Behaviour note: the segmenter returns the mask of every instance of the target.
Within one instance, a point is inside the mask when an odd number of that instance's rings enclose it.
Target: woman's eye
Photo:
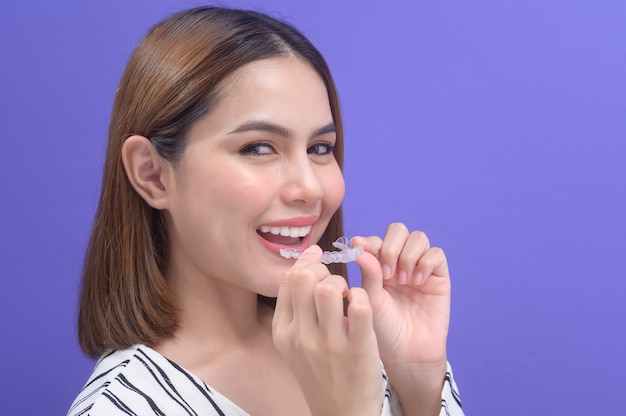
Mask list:
[[[263,142],[256,142],[245,145],[240,151],[241,154],[251,155],[255,156],[272,154],[276,153],[274,149],[270,144]]]
[[[321,155],[323,155],[332,154],[334,147],[334,146],[329,143],[317,143],[308,148],[308,153],[312,154]]]

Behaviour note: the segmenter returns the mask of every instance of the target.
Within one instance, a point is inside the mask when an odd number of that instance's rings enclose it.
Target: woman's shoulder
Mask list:
[[[136,397],[128,398],[129,394],[123,391],[125,385],[136,384],[143,386],[145,382],[145,374],[141,374],[137,365],[146,359],[151,353],[150,349],[140,344],[123,350],[115,350],[105,353],[97,362],[92,373],[73,403],[67,415],[69,416],[95,414],[103,413],[95,410],[111,404],[124,408],[134,404]],[[124,396],[124,400],[119,398]]]
[[[228,414],[240,414],[230,401],[216,392],[195,376],[152,349],[143,345],[137,345],[127,349],[111,351],[100,358],[87,382],[68,411],[67,416],[89,415],[148,414],[192,414],[200,412],[211,415],[224,414],[224,411],[235,411]]]

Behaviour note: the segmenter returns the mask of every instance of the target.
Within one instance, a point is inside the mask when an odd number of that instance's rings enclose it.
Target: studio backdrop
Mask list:
[[[626,2],[621,0],[435,1],[327,1],[249,0],[220,3],[259,10],[289,21],[302,30],[326,56],[340,93],[345,125],[347,194],[344,205],[347,235],[382,235],[390,222],[402,221],[412,229],[425,231],[448,255],[453,284],[449,352],[467,415],[597,415],[626,413],[621,403],[626,383],[626,143]],[[77,298],[82,261],[98,199],[109,116],[117,83],[134,45],[154,23],[172,13],[202,3],[183,0],[5,1],[0,10],[0,119],[2,148],[0,206],[0,334],[0,415],[65,414],[95,364],[83,356],[76,341]],[[359,285],[358,270],[351,268],[351,284]]]

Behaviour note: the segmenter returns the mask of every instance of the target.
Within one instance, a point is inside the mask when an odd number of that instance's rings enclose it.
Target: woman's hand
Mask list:
[[[360,288],[349,289],[344,278],[330,273],[327,267],[321,264],[322,252],[318,246],[312,246],[304,252],[294,265],[286,274],[280,285],[273,322],[273,337],[275,345],[290,366],[300,385],[313,415],[379,415],[383,399],[382,380],[379,354],[372,322],[372,310],[366,292]],[[343,297],[348,298],[347,318],[343,312]]]
[[[364,252],[356,261],[362,271],[362,285],[368,294],[373,313],[373,322],[381,357],[393,386],[399,395],[406,414],[418,414],[422,411],[408,412],[407,408],[433,409],[438,412],[441,388],[443,384],[446,368],[446,342],[449,323],[450,301],[450,280],[446,257],[442,250],[431,246],[426,235],[421,232],[410,232],[403,224],[395,223],[389,226],[383,240],[378,237],[354,237],[351,244],[364,246]]]

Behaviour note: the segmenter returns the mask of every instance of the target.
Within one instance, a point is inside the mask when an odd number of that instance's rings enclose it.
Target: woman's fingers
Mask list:
[[[313,246],[306,250],[288,271],[280,285],[273,324],[273,338],[277,349],[289,364],[300,385],[313,414],[375,414],[380,408],[383,393],[380,372],[380,356],[373,323],[373,314],[366,291],[360,288],[349,289],[346,280],[341,276],[331,274],[326,266],[321,263],[322,252],[319,247]],[[378,276],[378,281],[382,282],[378,260],[370,252],[361,255],[370,261],[367,265],[371,274]],[[346,316],[344,316],[344,300],[347,296],[349,302]]]
[[[277,343],[276,335],[281,333],[281,329],[286,328],[289,323],[293,321],[293,306],[290,292],[288,276],[284,276],[279,287],[275,309],[272,322],[272,331],[274,338],[274,342]]]
[[[326,267],[320,263],[322,252],[318,246],[312,246],[303,252],[292,268],[286,274],[286,278],[289,283],[289,289],[293,311],[293,319],[302,330],[309,331],[315,330],[317,326],[317,317],[314,299],[312,295],[315,288],[319,282],[331,274]]]
[[[381,296],[383,293],[383,275],[379,261],[375,255],[368,250],[366,245],[365,251],[355,260],[361,271],[361,283],[363,288],[368,294],[373,308],[377,309],[380,305],[381,300]]]
[[[272,325],[274,342],[280,350],[292,342],[293,334],[293,322],[297,323],[301,326],[312,328],[316,323],[317,319],[312,297],[307,297],[306,293],[311,290],[313,282],[321,280],[324,276],[329,274],[328,269],[321,264],[322,250],[317,246],[310,246],[285,274],[280,285]]]
[[[273,323],[273,329],[280,339],[278,342],[290,344],[312,342],[321,339],[336,340],[342,337],[345,342],[347,321],[343,313],[343,299],[348,295],[348,288],[346,280],[342,276],[331,275],[327,267],[321,263],[322,251],[318,246],[313,246],[303,252],[292,268],[288,270],[279,288],[277,303]]]
[[[398,260],[403,250],[409,234],[407,227],[403,224],[399,223],[393,223],[388,227],[379,251],[378,257],[381,264],[381,268],[383,272],[383,279],[387,280],[394,276],[400,277],[400,272],[406,272],[403,270],[398,270]]]
[[[437,247],[432,247],[421,257],[413,273],[411,284],[422,285],[432,276],[439,277],[449,277],[449,272],[447,260],[445,254],[441,248]]]
[[[316,285],[314,292],[314,297],[319,329],[321,336],[327,340],[334,342],[345,337],[346,329],[346,321],[343,312],[343,298],[348,295],[348,286],[346,281],[343,277],[336,275],[330,275]]]
[[[364,246],[366,253],[370,253],[379,263],[380,272],[373,261],[364,255],[355,261],[361,268],[363,276],[363,286],[371,297],[380,285],[378,279],[380,274],[383,281],[393,279],[397,284],[423,285],[432,274],[444,276],[448,276],[447,264],[445,255],[439,247],[431,247],[430,242],[426,234],[420,231],[409,232],[405,225],[400,223],[393,223],[388,227],[384,239],[376,237],[356,237],[352,238],[352,244]]]
[[[372,311],[367,292],[361,288],[351,288],[348,297],[349,303],[347,312],[348,318],[348,336],[350,340],[358,345],[362,345],[373,340],[373,336],[374,332],[373,327]]]
[[[420,231],[414,231],[409,234],[407,238],[403,249],[398,259],[398,284],[404,284],[413,283],[415,277],[418,273],[416,270],[423,257],[430,249],[430,243],[426,234]]]
[[[407,282],[415,265],[415,253],[421,249],[424,245],[428,247],[428,240],[424,234],[419,232],[414,232],[410,233],[406,226],[401,223],[393,223],[387,229],[384,239],[375,236],[369,237],[356,237],[352,239],[352,245],[363,245],[365,250],[377,258],[380,265],[382,280],[388,280],[395,276],[398,281]]]

